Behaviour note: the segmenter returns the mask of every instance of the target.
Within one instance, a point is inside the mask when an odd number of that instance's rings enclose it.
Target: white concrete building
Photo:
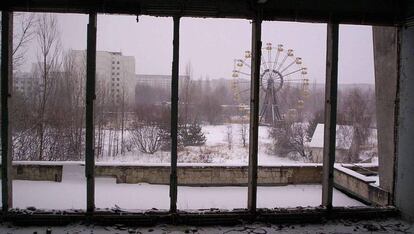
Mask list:
[[[336,162],[343,162],[347,157],[350,149],[352,145],[352,141],[354,132],[352,126],[342,125],[336,125]],[[313,134],[311,141],[308,143],[309,151],[312,155],[313,162],[319,163],[323,162],[323,156],[324,134],[324,124],[318,124]]]
[[[354,128],[349,125],[336,125],[336,148],[335,155],[336,153],[335,162],[345,162],[351,153],[351,149],[354,145],[353,138],[354,140]],[[311,141],[307,145],[309,152],[312,152],[312,157],[314,162],[322,163],[323,159],[324,131],[324,124],[318,124],[313,134]],[[377,129],[372,128],[369,135],[366,143],[360,146],[362,150],[377,152]]]
[[[103,85],[107,89],[114,104],[119,104],[123,97],[128,104],[133,104],[135,96],[135,88],[136,84],[135,73],[135,56],[123,56],[121,52],[117,52],[97,51],[96,63],[97,81],[97,85]],[[75,56],[75,60],[79,67],[86,66],[86,51],[82,50],[73,50],[72,52]]]
[[[165,89],[166,90],[170,90],[171,88],[171,75],[155,75],[141,74],[137,74],[136,77],[137,83],[138,85],[147,86],[155,88]],[[180,80],[182,77],[183,76],[180,76]]]
[[[171,75],[158,75],[140,74],[136,74],[136,81],[138,85],[147,86],[154,88],[157,88],[166,90],[170,91],[171,89],[171,84],[172,80]],[[184,75],[180,75],[179,78],[179,83],[183,83],[188,77],[189,76]]]
[[[15,72],[13,76],[13,87],[14,91],[22,93],[26,95],[33,92],[38,88],[39,84],[38,79],[35,79],[32,73],[26,72]]]

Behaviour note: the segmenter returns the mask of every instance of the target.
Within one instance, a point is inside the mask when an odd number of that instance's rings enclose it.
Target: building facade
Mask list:
[[[35,91],[39,86],[39,80],[34,78],[33,74],[28,72],[16,72],[15,74],[14,72],[13,83],[13,87],[14,91],[27,95]]]
[[[171,89],[171,75],[157,75],[141,74],[137,74],[136,77],[137,85],[146,86],[148,86],[154,88],[164,89],[170,91]],[[181,75],[180,77],[179,75],[179,80],[182,81],[189,78],[188,77],[188,76]]]
[[[135,56],[126,56],[119,52],[97,51],[96,58],[96,62],[97,88],[103,88],[109,92],[110,101],[116,105],[121,103],[124,99],[126,104],[134,104],[136,82],[135,75]],[[86,51],[82,50],[74,50],[71,52],[74,56],[75,60],[79,67],[85,66],[86,62]]]

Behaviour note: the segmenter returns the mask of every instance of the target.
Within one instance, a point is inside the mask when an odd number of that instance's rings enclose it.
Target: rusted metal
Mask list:
[[[338,68],[338,48],[339,24],[330,22],[327,26],[327,46],[326,69],[325,98],[325,113],[324,136],[323,161],[322,199],[322,205],[330,211],[332,208],[332,200],[334,181],[334,168],[336,144],[336,127],[337,105]]]
[[[171,223],[187,225],[230,225],[241,224],[252,220],[269,223],[318,223],[326,221],[326,213],[324,209],[316,208],[287,209],[258,209],[255,216],[246,210],[232,211],[219,210],[213,211],[200,210],[199,212],[194,211],[188,212],[180,212],[173,216],[166,212],[155,211],[138,213],[128,212],[117,213],[108,211],[104,212],[96,211],[93,216],[88,218],[88,221],[102,225],[108,225],[121,224],[137,226],[152,225]],[[20,211],[11,211],[7,217],[0,218],[1,221],[10,221],[18,225],[37,225],[66,225],[70,223],[86,221],[86,217],[84,213],[71,212],[69,211],[59,214],[37,210],[37,211],[24,212]],[[334,207],[330,219],[369,219],[398,217],[398,211],[393,207],[358,207],[354,208],[340,207]]]
[[[260,81],[261,52],[262,45],[261,38],[261,26],[262,22],[261,13],[258,9],[258,13],[252,24],[252,33],[251,64],[251,83],[250,106],[250,117],[249,140],[249,157],[248,180],[248,209],[251,213],[255,213],[257,205],[257,182],[258,160],[258,142],[259,120],[259,103]]]
[[[255,1],[226,0],[192,1],[152,0],[115,0],[95,1],[71,0],[69,5],[67,0],[14,0],[10,1],[6,1],[0,6],[0,10],[9,8],[16,11],[29,11],[50,12],[73,13],[88,13],[93,10],[99,13],[120,14],[163,16],[173,16],[179,14],[184,17],[212,17],[252,19]],[[403,2],[408,5],[412,5],[411,1],[373,0],[357,0],[335,1],[334,3],[330,0],[306,1],[302,0],[291,0],[287,1],[263,1],[263,20],[277,20],[327,23],[333,14],[340,23],[384,25],[395,25],[402,21],[403,18],[409,18],[414,15],[414,11],[412,7],[403,6]]]
[[[94,178],[95,170],[94,137],[94,103],[96,96],[95,92],[96,74],[96,37],[97,13],[89,13],[89,22],[87,28],[87,62],[86,66],[87,71],[86,84],[86,122],[85,157],[85,165],[87,184],[87,212],[92,213],[95,208],[95,182]]]
[[[179,41],[180,21],[180,17],[176,15],[173,19],[173,54],[172,69],[171,102],[171,151],[170,186],[170,212],[175,213],[177,210],[176,202],[177,204],[177,145],[178,138],[177,134],[178,124],[178,106],[179,72]]]
[[[1,151],[2,163],[1,167],[2,173],[2,209],[5,214],[12,206],[12,178],[11,174],[12,166],[12,134],[11,111],[12,99],[12,86],[13,82],[12,71],[13,71],[12,64],[13,36],[13,12],[3,11],[2,14],[2,20],[1,24],[2,28],[1,37],[1,107]]]

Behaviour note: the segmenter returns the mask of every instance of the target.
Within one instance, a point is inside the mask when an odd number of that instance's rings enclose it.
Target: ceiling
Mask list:
[[[264,20],[272,20],[306,22],[316,22],[323,23],[332,20],[339,23],[376,25],[397,25],[411,19],[414,14],[414,1],[406,0],[7,0],[9,1],[1,6],[1,10],[47,12],[74,13],[88,13],[92,12],[114,14],[123,14],[165,16],[204,17],[237,18],[252,19],[258,12],[262,12],[262,16]]]

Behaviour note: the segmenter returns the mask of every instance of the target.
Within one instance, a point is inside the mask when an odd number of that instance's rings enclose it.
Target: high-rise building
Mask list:
[[[156,75],[142,74],[138,74],[137,73],[136,78],[137,85],[147,86],[155,88],[164,89],[170,91],[171,87],[171,75]],[[181,82],[186,79],[189,76],[181,75],[180,74],[179,79]]]
[[[135,88],[136,84],[135,73],[135,56],[126,56],[119,52],[97,51],[96,60],[97,88],[104,88],[109,90],[110,99],[115,104],[120,104],[123,99],[126,103],[133,104],[135,97]],[[77,64],[85,66],[86,64],[86,51],[82,50],[73,50],[72,52],[75,56],[75,60]]]
[[[13,85],[14,91],[19,92],[26,95],[30,93],[35,91],[38,88],[39,84],[38,79],[34,78],[32,73],[26,72],[15,72],[13,76]]]

